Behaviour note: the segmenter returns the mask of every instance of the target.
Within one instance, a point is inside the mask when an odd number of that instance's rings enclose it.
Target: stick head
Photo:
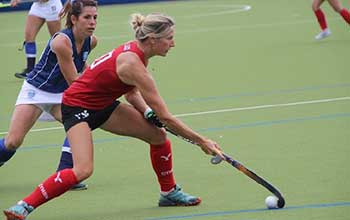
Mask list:
[[[210,161],[211,163],[215,165],[221,163],[222,159],[217,155],[213,157],[212,157]]]
[[[280,197],[278,200],[277,204],[278,208],[283,208],[285,206],[285,202],[284,198]]]

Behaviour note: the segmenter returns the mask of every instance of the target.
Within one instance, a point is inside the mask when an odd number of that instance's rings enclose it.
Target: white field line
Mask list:
[[[337,97],[339,98],[334,98],[324,99],[305,101],[286,103],[276,104],[262,105],[245,107],[235,108],[224,109],[209,111],[198,112],[179,114],[174,115],[179,118],[182,117],[195,116],[202,115],[219,113],[232,112],[239,111],[252,110],[263,109],[280,107],[284,107],[302,105],[313,104],[324,103],[341,101],[345,101],[350,100],[350,97]],[[43,128],[37,129],[33,129],[28,132],[36,132],[54,130],[62,129],[64,127],[61,126],[57,127]],[[2,134],[6,134],[9,132],[5,131],[7,132],[0,132],[0,136]]]
[[[229,14],[233,14],[248,11],[252,9],[252,6],[248,5],[242,5],[230,4],[218,5],[214,4],[214,5],[209,4],[207,5],[198,5],[191,7],[194,8],[198,8],[196,9],[203,8],[208,8],[210,9],[215,8],[219,8],[213,11],[215,12],[204,13],[200,13],[189,15],[181,15],[175,17],[179,18],[177,17],[184,18],[190,18],[188,19],[194,18],[198,18],[210,16],[215,16]],[[18,33],[22,33],[24,29],[20,28],[9,27],[8,29],[4,28],[3,30],[2,28],[2,33],[13,33],[11,34]],[[116,23],[115,21],[111,22],[106,22],[99,24],[98,23],[98,27],[102,27],[119,25],[123,25],[126,23],[124,22],[120,22]],[[183,7],[190,8],[187,5]]]
[[[263,28],[284,27],[287,25],[295,25],[302,24],[315,23],[314,19],[306,19],[304,20],[287,21],[283,22],[269,23],[251,24],[247,25],[238,25],[218,26],[214,27],[198,28],[183,30],[179,31],[178,29],[177,34],[186,34],[197,33],[208,32],[227,31],[241,29],[254,29]],[[96,36],[101,40],[111,40],[128,38],[133,35],[132,34],[120,33],[120,34],[108,36]],[[11,47],[20,47],[22,43],[18,42],[8,42],[6,43],[0,43],[0,48]],[[47,41],[37,41],[36,44],[39,45],[43,45],[47,43]],[[328,18],[328,20],[338,20],[342,18],[340,18]]]
[[[189,30],[178,31],[177,33],[197,33],[204,32],[221,31],[225,31],[237,29],[247,29],[266,28],[279,26],[292,25],[308,23],[314,23],[314,19],[308,19],[306,20],[299,20],[288,22],[266,23],[242,25],[219,26],[212,28],[213,27],[201,28],[197,28]],[[188,16],[178,16],[181,17],[188,18],[190,19],[203,17],[208,16],[214,16],[218,15],[227,14],[238,13],[248,11],[252,9],[252,6],[248,5],[225,5],[224,4],[225,8],[230,8],[230,10],[225,9],[210,13],[190,15]],[[97,36],[101,40],[114,40],[117,38],[127,38],[131,36],[131,34],[126,34],[122,34],[109,36]],[[21,45],[17,41],[16,43],[7,42],[5,43],[0,43],[0,47],[17,47]],[[19,29],[15,31],[12,29],[10,30],[2,30],[3,33],[23,32]],[[43,45],[47,43],[47,41],[36,41],[37,45]],[[105,23],[98,26],[104,26],[115,25],[115,23]],[[337,20],[341,18],[337,17],[333,18],[329,17],[328,20]],[[222,5],[218,5],[215,7],[222,7]]]
[[[201,8],[211,8],[215,7],[220,9],[219,10],[215,10],[215,12],[207,13],[200,13],[192,15],[176,16],[178,17],[190,19],[197,18],[212,16],[215,16],[229,14],[233,14],[248,11],[252,9],[252,6],[248,5],[237,5],[231,4],[229,5],[215,5],[213,6],[209,5],[205,5],[201,6]],[[24,31],[21,29],[14,29],[12,26],[11,28],[2,30],[2,33],[10,33],[12,34],[17,33],[21,33]],[[124,22],[120,22],[116,24],[115,22],[106,22],[104,23],[98,24],[98,27],[102,27],[119,25],[123,25],[126,23]],[[43,42],[36,42],[41,44],[45,42]],[[195,6],[198,10],[199,7]]]
[[[176,117],[183,117],[200,115],[211,114],[229,112],[239,111],[250,110],[264,109],[268,108],[283,107],[301,105],[312,104],[321,103],[332,102],[350,100],[350,97],[340,97],[338,98],[332,98],[328,99],[314,100],[297,102],[287,103],[275,104],[263,105],[246,107],[236,108],[225,109],[209,111],[199,112],[180,114],[176,115]]]
[[[217,5],[217,7],[221,7],[225,8],[227,9],[226,10],[222,10],[210,13],[200,14],[196,14],[187,16],[183,16],[181,17],[188,18],[199,18],[203,17],[220,15],[231,14],[248,11],[249,9],[250,11],[252,7],[249,5]],[[229,8],[228,11],[227,8],[228,8]]]

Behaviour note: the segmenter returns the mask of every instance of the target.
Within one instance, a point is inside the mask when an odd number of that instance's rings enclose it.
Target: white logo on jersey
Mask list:
[[[170,153],[166,156],[162,156],[159,158],[165,159],[163,160],[168,161],[170,159],[171,155],[171,153]]]
[[[87,60],[88,56],[88,52],[86,51],[84,51],[83,54],[83,61],[85,62]]]
[[[131,47],[130,44],[125,44],[123,50],[124,51],[130,50]]]

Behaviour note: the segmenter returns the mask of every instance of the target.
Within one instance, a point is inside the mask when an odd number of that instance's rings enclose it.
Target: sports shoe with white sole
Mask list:
[[[197,205],[201,203],[201,198],[189,195],[189,194],[184,193],[181,189],[179,185],[177,185],[173,188],[175,189],[166,195],[163,195],[161,194],[158,205],[162,207],[169,206],[193,206]]]
[[[75,185],[70,188],[70,191],[77,191],[86,190],[88,189],[88,185],[84,183],[79,183]]]
[[[34,210],[34,208],[23,201],[20,201],[19,203],[3,211],[6,217],[6,220],[25,220],[28,215]]]
[[[331,35],[331,32],[328,28],[322,31],[317,35],[315,37],[316,40],[321,40]]]

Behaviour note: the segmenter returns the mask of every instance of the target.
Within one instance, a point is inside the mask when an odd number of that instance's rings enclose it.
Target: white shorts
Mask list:
[[[60,19],[58,15],[63,6],[60,0],[50,0],[46,2],[34,2],[31,7],[29,12],[28,15],[33,15],[44,19],[47,21],[59,21]]]
[[[26,81],[25,80],[17,98],[16,104],[14,105],[28,104],[32,104],[40,108],[43,112],[39,119],[39,120],[44,121],[53,121],[55,120],[53,116],[52,116],[50,112],[53,106],[54,105],[61,104],[63,93],[52,93],[46,92],[35,87],[30,84]]]

